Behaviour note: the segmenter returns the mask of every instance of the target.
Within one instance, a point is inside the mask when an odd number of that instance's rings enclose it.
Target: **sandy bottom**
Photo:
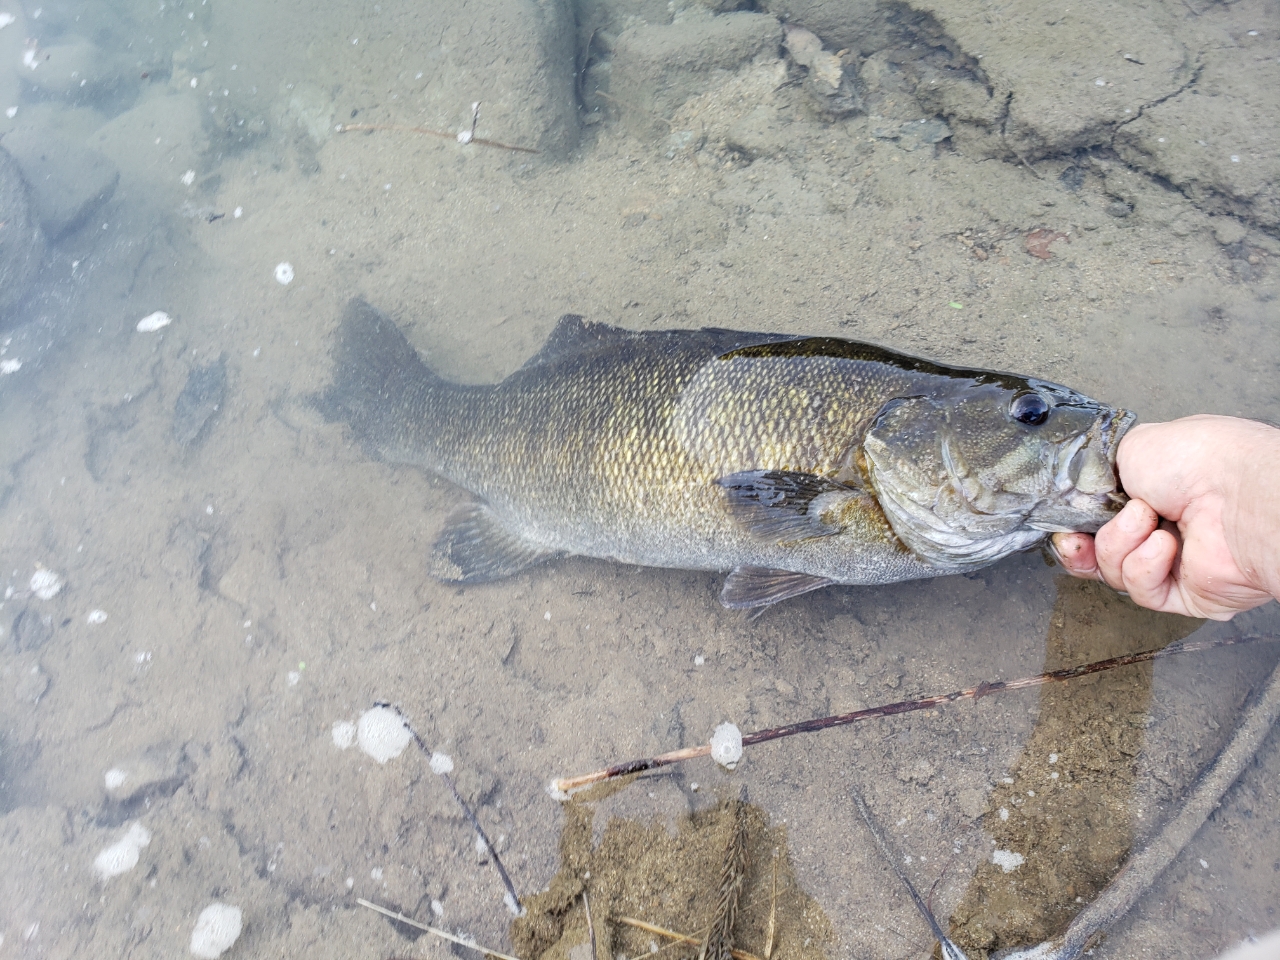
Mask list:
[[[1213,650],[1083,680],[754,747],[732,775],[699,759],[562,808],[545,790],[550,779],[706,741],[722,720],[752,730],[1150,648],[1213,626],[1141,611],[1099,586],[1070,581],[1033,554],[966,576],[874,589],[827,589],[748,620],[718,606],[719,577],[568,559],[496,584],[460,589],[426,579],[423,564],[434,534],[468,495],[418,471],[373,462],[308,403],[329,378],[328,341],[346,300],[359,294],[398,319],[431,365],[462,380],[496,381],[533,353],[564,311],[635,328],[714,325],[862,338],[948,362],[1044,375],[1157,420],[1199,411],[1274,418],[1280,413],[1273,240],[1220,243],[1212,222],[1180,195],[1148,182],[1133,216],[1113,217],[1093,166],[1069,189],[1065,161],[979,164],[943,147],[873,137],[870,117],[825,125],[788,88],[769,93],[794,114],[785,151],[748,164],[711,146],[674,156],[605,122],[563,163],[397,132],[334,134],[307,148],[273,137],[209,164],[186,194],[128,174],[103,217],[110,239],[79,233],[56,250],[31,321],[2,335],[23,367],[0,383],[0,758],[0,956],[170,956],[185,952],[198,913],[214,900],[241,907],[245,930],[230,956],[440,956],[445,949],[355,905],[363,896],[509,952],[513,942],[584,960],[583,885],[614,954],[647,954],[650,940],[609,920],[623,913],[694,933],[711,922],[728,830],[720,804],[747,787],[749,846],[740,947],[758,954],[772,908],[780,957],[926,957],[934,942],[848,800],[856,782],[934,910],[971,954],[1051,936],[1111,878],[1229,738],[1247,701],[1280,658],[1274,643]],[[1200,958],[1280,924],[1280,742],[1273,733],[1217,813],[1094,956]],[[500,881],[444,785],[415,746],[383,765],[333,736],[380,700],[398,705],[430,750],[443,752],[522,896],[544,894],[514,942]],[[104,882],[93,861],[138,821],[151,835],[134,868]],[[222,360],[226,382],[198,435],[184,444],[205,395],[182,394],[192,374]],[[333,97],[339,117],[397,81],[393,72],[351,81]],[[1046,260],[1028,255],[1024,237],[1039,227],[1065,233]],[[1240,630],[1280,633],[1274,604],[1235,622]],[[28,583],[43,565],[65,584],[50,600],[33,595]],[[158,332],[137,333],[136,321],[158,309],[175,319]]]

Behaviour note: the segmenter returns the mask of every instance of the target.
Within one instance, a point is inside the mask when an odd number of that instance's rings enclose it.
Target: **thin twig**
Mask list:
[[[1063,682],[1111,669],[1153,661],[1181,654],[1260,641],[1272,641],[1280,638],[1267,635],[1227,636],[1204,640],[1171,644],[1165,648],[1116,657],[1009,681],[985,682],[974,687],[950,693],[903,701],[745,734],[742,739],[743,747],[800,734],[814,732],[867,720],[908,713],[964,700],[976,700],[992,694],[1031,688],[1053,682]],[[551,795],[564,800],[574,792],[592,784],[661,767],[710,754],[710,744],[673,751],[649,758],[621,763],[588,774],[552,780],[550,786]]]
[[[391,910],[361,898],[357,898],[357,903],[396,921],[426,932],[461,946],[501,960],[520,960],[520,959],[479,945],[468,939],[460,937],[438,928],[423,924],[398,912]]]
[[[457,134],[430,128],[389,124],[342,124],[337,126],[337,132],[341,133],[363,131],[382,131],[414,133],[434,136],[462,143]],[[472,136],[464,142],[473,144],[531,154],[540,154],[540,150]]]
[[[697,946],[702,942],[697,938],[666,929],[639,919],[623,916],[618,916],[613,919],[620,923],[679,942]],[[761,960],[755,955],[743,950],[735,949],[730,952],[734,960]]]
[[[906,888],[914,904],[928,924],[935,938],[939,943],[944,960],[966,960],[964,953],[945,935],[932,912],[921,897],[898,862],[877,822],[873,818],[858,788],[854,785],[850,785],[850,793],[858,812],[881,853],[896,875]]]
[[[513,883],[503,864],[493,844],[488,837],[475,814],[463,798],[446,770],[432,770],[445,782],[458,805],[484,845],[506,889],[505,904],[514,916],[522,916],[524,911]],[[390,703],[379,703],[378,706],[384,706],[394,710],[398,713],[402,722],[423,754],[430,760],[432,752],[413,727],[399,710]]]
[[[1044,178],[1039,172],[1035,170],[1027,160],[1015,149],[1011,148],[1018,159],[1038,180],[1043,180]]]
[[[587,891],[584,885],[582,893],[583,903],[587,921],[591,954],[591,960],[598,960],[599,957],[597,947],[597,943],[592,918]]]

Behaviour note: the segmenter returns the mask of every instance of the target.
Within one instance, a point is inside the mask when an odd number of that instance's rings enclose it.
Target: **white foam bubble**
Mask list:
[[[733,770],[743,755],[743,747],[741,730],[734,724],[726,722],[717,726],[710,741],[712,758],[719,764],[729,770]]]
[[[338,721],[333,724],[331,730],[333,744],[339,749],[346,750],[354,744],[356,736],[356,725],[347,721]]]
[[[361,750],[379,762],[384,763],[400,754],[413,738],[399,714],[390,708],[380,706],[368,710],[359,718],[357,726],[357,738]]]
[[[101,879],[105,881],[129,871],[139,862],[140,850],[150,844],[152,834],[140,824],[135,822],[120,840],[103,850],[94,860],[94,867]]]
[[[235,943],[242,930],[242,913],[239,907],[215,902],[205,908],[198,917],[190,939],[190,953],[204,960],[215,960]]]
[[[439,775],[447,774],[453,771],[454,765],[451,757],[447,754],[440,752],[433,752],[430,761],[430,767],[433,772]]]
[[[135,329],[139,332],[155,332],[172,323],[172,318],[166,313],[162,311],[156,311],[144,317],[137,324]]]
[[[57,573],[44,567],[34,573],[29,582],[29,588],[37,597],[43,600],[50,600],[59,593],[63,585],[63,581]]]
[[[287,262],[281,262],[276,267],[274,273],[276,281],[282,285],[288,285],[294,278],[294,270],[291,264]]]

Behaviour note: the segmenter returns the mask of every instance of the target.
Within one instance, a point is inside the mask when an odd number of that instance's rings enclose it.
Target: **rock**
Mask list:
[[[404,64],[405,80],[413,82],[413,106],[393,115],[391,120],[453,133],[470,128],[472,102],[482,103],[476,137],[539,150],[552,158],[566,157],[578,144],[580,133],[576,92],[578,35],[572,0],[492,0],[483,4],[432,3],[375,5],[343,17],[344,29],[334,30],[331,18],[314,16],[310,6],[294,0],[259,8],[254,17],[230,18],[219,24],[220,45],[225,50],[257,48],[263,35],[272,35],[272,56],[257,63],[240,61],[237,79],[246,91],[256,86],[274,94],[282,76],[294,83],[310,82],[339,96],[345,109],[336,112],[334,123],[351,121],[349,108],[385,98],[386,91],[376,86],[384,66],[368,71],[356,65],[362,57]],[[276,115],[289,106],[290,95],[271,108],[234,90],[224,106],[245,119]],[[314,113],[309,103],[291,110],[295,120]]]
[[[850,50],[866,56],[893,43],[898,36],[898,30],[891,22],[892,8],[875,0],[766,0],[762,7],[781,21],[799,26],[815,34],[829,50]]]
[[[1209,213],[1234,215],[1268,229],[1280,228],[1280,146],[1273,94],[1280,86],[1280,63],[1274,58],[1241,57],[1237,50],[1207,52],[1206,63],[1198,82],[1175,97],[1145,109],[1140,117],[1119,130],[1115,139],[1116,152],[1131,165],[1154,174],[1175,185],[1199,207]]]
[[[45,250],[44,236],[30,208],[29,192],[18,165],[4,148],[0,147],[0,330],[15,324],[16,309],[26,294],[39,269]]]
[[[14,644],[19,651],[32,651],[40,649],[52,638],[54,630],[52,614],[41,611],[38,607],[29,605],[23,609],[15,616],[11,629]]]
[[[1019,4],[1003,9],[996,19],[988,8],[962,0],[916,0],[910,6],[922,16],[911,27],[921,40],[918,59],[906,67],[916,72],[916,97],[950,121],[958,148],[978,156],[1033,159],[1110,142],[1116,130],[1185,85],[1193,74],[1192,58],[1176,36],[1171,16],[1160,8],[1110,0],[1085,0],[1065,8],[1048,0]]]
[[[204,130],[199,99],[195,94],[168,93],[157,86],[145,95],[131,108],[102,125],[88,140],[88,145],[108,157],[121,171],[122,191],[163,204],[179,203],[189,194],[181,179],[187,170],[202,167],[200,159],[208,147],[208,136]]]
[[[124,77],[125,60],[110,55],[86,39],[77,37],[66,37],[60,44],[39,47],[34,69],[27,68],[22,78],[48,95],[73,100],[90,99],[114,92],[119,88]],[[135,76],[130,69],[129,77]]]
[[[670,26],[642,25],[629,28],[619,35],[615,46],[611,76],[612,97],[620,105],[623,125],[636,136],[650,138],[668,132],[665,123],[683,102],[708,90],[717,71],[733,71],[758,59],[777,59],[782,41],[782,27],[774,17],[755,13],[731,13],[699,20],[688,20]]]
[[[225,355],[210,364],[193,369],[175,404],[173,435],[176,442],[183,447],[198,446],[207,435],[207,426],[220,410],[225,399],[227,387],[227,373]]]
[[[47,129],[22,125],[4,137],[4,144],[17,163],[28,185],[34,211],[47,238],[56,241],[83,225],[113,194],[119,179],[119,171],[112,162],[100,153]]]

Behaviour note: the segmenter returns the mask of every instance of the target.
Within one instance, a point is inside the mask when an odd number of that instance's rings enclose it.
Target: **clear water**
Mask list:
[[[964,578],[811,594],[750,622],[718,606],[719,577],[569,559],[490,586],[458,589],[427,580],[423,562],[436,531],[467,495],[415,470],[377,464],[308,404],[329,379],[328,340],[346,300],[360,294],[401,322],[431,365],[461,380],[496,381],[533,353],[564,311],[637,328],[714,325],[859,337],[947,361],[1048,376],[1158,420],[1200,411],[1277,418],[1275,235],[1205,208],[1135,172],[1131,215],[1112,216],[1100,164],[1128,170],[1110,151],[1010,164],[875,131],[914,118],[886,92],[873,115],[823,122],[799,85],[713,75],[714,98],[683,108],[652,133],[606,101],[568,155],[554,159],[404,130],[336,132],[345,123],[468,131],[475,100],[483,102],[475,136],[520,146],[540,122],[505,78],[529,23],[504,3],[462,6],[442,31],[441,13],[392,4],[28,3],[1,32],[11,133],[97,151],[120,176],[112,194],[51,242],[29,297],[3,318],[0,388],[0,565],[8,591],[0,611],[0,956],[168,955],[186,951],[198,912],[215,900],[241,907],[246,928],[230,955],[385,956],[416,949],[353,900],[366,896],[499,948],[509,943],[501,886],[444,786],[413,750],[381,765],[333,735],[379,700],[397,704],[431,749],[446,753],[522,895],[540,890],[556,872],[563,812],[544,790],[549,779],[703,742],[724,719],[751,730],[1157,646],[1198,628],[1069,581],[1032,554]],[[847,800],[856,780],[942,918],[968,911],[1005,943],[1019,930],[1056,929],[1167,814],[1225,741],[1280,651],[1259,645],[1190,655],[1050,694],[1020,693],[754,748],[732,777],[701,760],[628,788],[618,812],[661,821],[710,805],[742,784],[785,835],[797,878],[830,922],[829,956],[924,957],[934,944]],[[1280,923],[1280,837],[1274,815],[1280,756],[1273,733],[1217,813],[1095,955],[1202,958]],[[1207,47],[1274,27],[1274,12],[1244,4],[1172,14]],[[750,161],[702,134],[767,106],[777,153]],[[137,822],[151,835],[134,868],[104,882],[93,863]],[[1067,233],[1045,261],[1027,255],[1024,234],[1039,227]],[[1237,621],[1246,630],[1280,633],[1274,604]],[[52,166],[80,191],[96,169],[82,159]],[[63,587],[47,601],[29,587],[39,569],[55,571]],[[1006,876],[991,860],[1005,848],[1026,861]],[[670,12],[643,3],[624,13],[662,23]],[[173,320],[153,333],[135,327],[156,310]]]

